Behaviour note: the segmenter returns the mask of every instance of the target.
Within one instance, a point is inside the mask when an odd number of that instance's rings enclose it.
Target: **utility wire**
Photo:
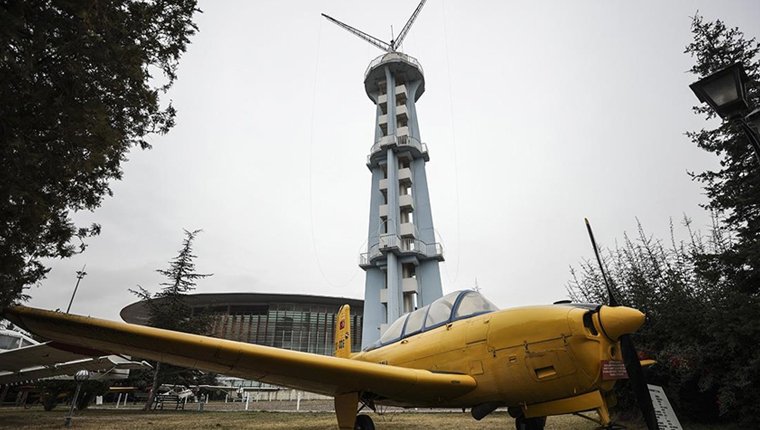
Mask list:
[[[324,281],[328,283],[332,287],[341,289],[344,288],[354,281],[360,271],[356,268],[351,277],[345,282],[341,284],[336,284],[329,279],[324,270],[320,259],[316,241],[314,217],[313,192],[313,178],[314,138],[315,112],[317,93],[317,86],[319,74],[319,67],[321,47],[321,41],[323,21],[320,20],[317,43],[317,52],[314,69],[313,90],[311,108],[309,152],[308,177],[309,210],[310,214],[310,224],[312,248],[318,269]]]
[[[446,21],[446,10],[445,3],[441,2],[443,14],[444,48],[447,67],[448,82],[450,103],[449,104],[450,109],[451,133],[454,167],[455,192],[455,196],[457,239],[457,254],[455,268],[455,274],[452,283],[455,283],[458,278],[460,266],[460,258],[462,253],[461,242],[460,209],[459,179],[458,170],[458,162],[456,146],[456,138],[454,117],[454,108],[451,72],[449,56],[448,39]]]

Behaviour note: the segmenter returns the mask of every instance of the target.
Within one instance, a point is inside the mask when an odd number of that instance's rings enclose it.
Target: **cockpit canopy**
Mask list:
[[[392,323],[378,341],[365,350],[374,349],[398,341],[402,339],[440,326],[456,320],[469,318],[474,316],[500,310],[478,292],[470,290],[461,290],[446,295],[436,300],[432,303],[402,316]]]

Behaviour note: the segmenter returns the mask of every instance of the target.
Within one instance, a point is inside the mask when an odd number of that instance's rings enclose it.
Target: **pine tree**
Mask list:
[[[171,260],[167,269],[157,269],[156,271],[168,279],[161,283],[161,290],[153,294],[138,285],[138,290],[129,290],[144,301],[148,309],[150,326],[171,330],[199,334],[206,334],[211,321],[206,313],[195,313],[192,307],[187,303],[186,294],[195,289],[196,281],[213,275],[195,272],[194,260],[197,256],[193,254],[192,249],[193,240],[202,230],[189,231],[184,229],[185,238],[177,256]],[[148,410],[151,406],[158,387],[159,380],[174,384],[191,385],[201,379],[209,379],[199,371],[185,369],[156,362],[152,375],[152,380],[148,398],[144,409]]]
[[[646,235],[640,227],[636,241],[625,237],[624,246],[606,251],[611,277],[625,304],[647,312],[648,322],[636,336],[640,348],[651,352],[659,364],[653,368],[653,377],[663,386],[680,413],[697,420],[719,419],[740,422],[743,428],[760,428],[760,350],[756,346],[760,333],[760,167],[743,131],[733,121],[723,121],[715,128],[686,133],[697,146],[715,154],[720,160],[720,168],[690,175],[704,186],[709,202],[705,206],[713,215],[713,227],[709,235],[703,237],[686,223],[690,238],[685,244],[671,240],[669,248]],[[697,61],[690,71],[699,79],[735,62],[742,62],[748,75],[747,96],[751,106],[760,107],[760,45],[753,39],[747,39],[739,29],[727,27],[721,20],[711,22],[698,15],[691,21],[693,40],[684,51]],[[606,302],[602,282],[597,269],[587,262],[581,265],[569,287],[571,295],[574,299]],[[709,120],[717,116],[707,105],[694,106],[694,112]]]
[[[716,252],[699,254],[695,261],[699,275],[712,281],[714,294],[705,298],[712,312],[707,316],[709,324],[704,345],[703,372],[700,379],[701,389],[716,388],[721,413],[758,423],[760,414],[760,353],[755,346],[760,336],[760,167],[746,136],[734,121],[725,120],[716,128],[687,133],[693,142],[699,147],[716,154],[720,159],[720,168],[693,175],[695,179],[703,183],[709,200],[708,208],[716,212],[735,237],[729,246]],[[746,85],[749,106],[760,107],[760,46],[753,37],[749,39],[737,28],[729,28],[720,19],[710,23],[697,14],[692,21],[693,42],[684,50],[697,61],[690,71],[700,78],[735,62],[741,62],[750,80]],[[715,115],[707,106],[695,106],[694,112],[712,119]]]
[[[760,222],[760,167],[745,134],[734,121],[725,120],[716,128],[686,133],[697,146],[715,154],[720,158],[720,168],[692,175],[697,180],[703,183],[709,202],[706,207],[720,215],[728,228],[736,232],[737,238],[734,246],[719,255],[722,264],[733,272],[731,276],[738,290],[755,295],[760,291]],[[749,79],[747,86],[747,98],[750,106],[760,107],[760,45],[752,38],[748,40],[738,28],[729,28],[720,20],[707,22],[697,14],[692,21],[693,42],[687,45],[685,52],[695,58],[696,63],[690,70],[697,78],[701,78],[735,62],[742,62]],[[706,104],[693,107],[694,112],[709,119],[717,116]]]

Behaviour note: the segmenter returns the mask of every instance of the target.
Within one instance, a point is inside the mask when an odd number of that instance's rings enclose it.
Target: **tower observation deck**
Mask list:
[[[360,267],[366,271],[363,334],[363,347],[376,341],[389,323],[405,313],[426,305],[442,296],[439,262],[444,260],[442,247],[435,239],[425,165],[430,160],[426,144],[421,141],[416,108],[416,103],[425,91],[423,68],[415,58],[394,50],[376,58],[370,64],[365,74],[364,83],[366,92],[376,107],[374,142],[367,158],[367,165],[372,175],[367,250],[360,255]]]

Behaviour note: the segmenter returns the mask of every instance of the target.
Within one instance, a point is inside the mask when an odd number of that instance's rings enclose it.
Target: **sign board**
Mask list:
[[[615,360],[602,360],[601,364],[602,380],[606,381],[610,380],[627,379],[628,375],[623,361]]]
[[[650,395],[654,408],[660,430],[683,430],[662,387],[654,385],[648,385]]]

